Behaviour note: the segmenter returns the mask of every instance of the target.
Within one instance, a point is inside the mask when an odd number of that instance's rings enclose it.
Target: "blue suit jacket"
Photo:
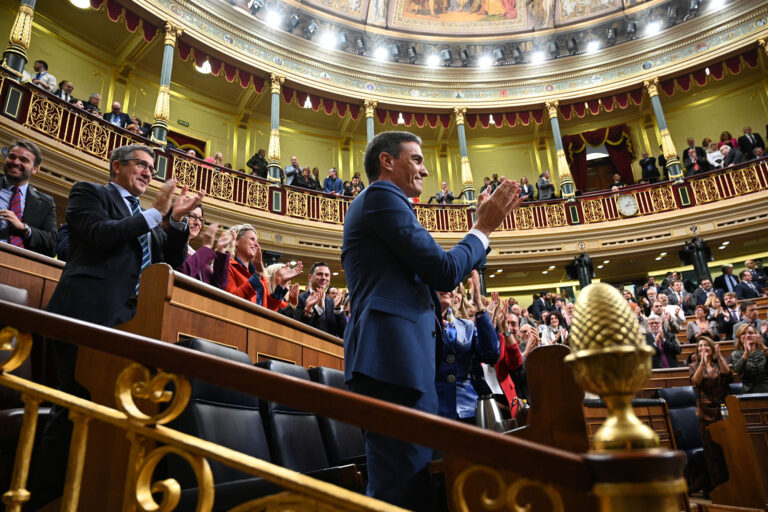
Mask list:
[[[345,217],[342,256],[342,261],[350,293],[351,315],[345,331],[345,377],[348,382],[358,373],[377,380],[431,394],[435,393],[436,342],[443,341],[437,322],[435,289],[452,291],[471,270],[485,261],[485,250],[479,238],[468,233],[451,251],[445,251],[419,223],[404,193],[395,184],[379,180],[363,190],[351,204]]]
[[[734,290],[739,300],[744,300],[757,298],[761,295],[760,288],[753,283],[755,290],[751,288],[744,282],[740,282],[735,286]]]

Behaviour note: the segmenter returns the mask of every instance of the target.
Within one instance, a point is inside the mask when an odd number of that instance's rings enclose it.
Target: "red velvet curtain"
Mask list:
[[[634,178],[631,166],[634,156],[628,126],[625,124],[583,132],[579,134],[563,136],[563,145],[575,185],[578,190],[586,187],[587,173],[586,146],[598,147],[604,144],[613,164],[625,183],[634,184]]]

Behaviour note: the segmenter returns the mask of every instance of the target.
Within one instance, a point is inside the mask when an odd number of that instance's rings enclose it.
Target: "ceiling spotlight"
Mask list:
[[[401,56],[401,50],[399,45],[393,44],[394,45],[390,45],[389,50],[390,55],[393,60],[399,60]]]
[[[492,66],[493,62],[491,56],[487,55],[483,55],[478,58],[477,64],[478,62],[478,67],[483,68],[488,68]]]
[[[373,52],[373,56],[376,60],[383,61],[387,59],[388,53],[387,49],[384,47],[380,46],[376,48],[375,48]]]
[[[662,260],[662,257],[656,257],[655,260],[658,261]]]
[[[549,271],[548,270],[544,270],[543,272],[542,270],[542,274],[548,274]]]
[[[559,48],[556,42],[555,43],[554,41],[547,44],[547,49],[549,53],[552,58],[556,58],[559,57]]]
[[[429,67],[435,67],[439,66],[440,62],[440,59],[437,54],[432,53],[427,57],[426,61],[426,65]]]
[[[407,56],[409,60],[410,63],[413,64],[416,62],[418,55],[417,51],[415,46],[409,46],[407,50]]]
[[[489,119],[488,121],[490,125],[494,125],[496,124],[495,119],[494,119],[492,114],[489,115]]]
[[[544,53],[542,52],[535,52],[531,55],[530,62],[533,64],[537,64],[542,63],[545,59]]]
[[[549,266],[550,271],[551,270],[556,268],[556,266],[554,265],[550,265],[552,266]]]
[[[492,278],[495,278],[495,274],[492,274],[488,277]]]
[[[605,266],[601,265],[598,265],[597,268],[599,269],[601,269]]]
[[[327,49],[331,49],[337,46],[337,39],[334,33],[329,31],[325,31],[320,35],[319,44],[323,47]]]
[[[90,7],[90,0],[70,0],[71,4],[78,8],[85,9]]]
[[[586,52],[589,53],[593,53],[600,49],[600,42],[596,40],[593,40],[588,43],[586,48]]]
[[[494,59],[497,64],[502,64],[506,59],[505,53],[503,48],[497,48],[492,52]]]
[[[459,51],[459,58],[462,65],[462,66],[466,66],[469,65],[470,61],[470,57],[469,53],[467,49],[463,49]]]
[[[332,275],[334,276],[338,276],[339,274],[339,272],[333,272]]]
[[[318,27],[317,23],[314,20],[310,22],[310,23],[304,30],[305,37],[309,40],[311,40],[314,35],[317,31]]]
[[[274,28],[279,27],[281,23],[282,17],[279,12],[273,9],[267,10],[266,21],[268,25]]]
[[[503,271],[503,269],[497,269],[496,273],[502,273]]]
[[[665,252],[662,252],[658,255],[662,257],[663,257],[667,255],[669,253]]]
[[[512,51],[512,59],[516,62],[514,63],[519,63],[523,61],[524,59],[522,52],[519,46],[515,46]]]
[[[578,53],[578,45],[576,40],[573,36],[566,41],[566,47],[570,55],[574,55],[574,54]]]
[[[210,74],[212,70],[210,62],[206,59],[202,65],[200,66],[195,65],[195,69],[202,74]]]
[[[288,25],[288,31],[291,32],[299,25],[300,19],[298,15],[294,14],[289,20]]]
[[[721,245],[726,246],[730,244],[730,241],[725,241],[721,242]]]
[[[348,34],[347,32],[339,32],[336,37],[337,37],[337,40],[340,45],[344,46],[348,43],[349,39]]]
[[[264,0],[250,0],[248,3],[248,7],[252,15],[255,15],[260,8],[264,7]]]
[[[452,63],[453,58],[452,53],[449,49],[443,49],[440,53],[443,63],[446,66],[450,66]]]
[[[366,50],[366,45],[364,39],[360,37],[359,37],[355,39],[355,50],[358,55],[364,55]]]
[[[637,21],[629,21],[626,26],[626,30],[627,38],[632,40],[635,39],[636,35],[637,25]]]
[[[647,25],[645,31],[645,35],[647,36],[651,36],[655,35],[660,32],[661,28],[661,23],[657,22],[652,22]]]
[[[401,111],[398,115],[397,124],[400,125],[404,125],[405,123],[405,121],[402,113]]]
[[[613,46],[616,42],[617,38],[617,32],[615,28],[609,28],[606,32],[606,40],[609,46]]]
[[[605,265],[609,264],[610,262],[610,260],[604,260],[602,263]]]

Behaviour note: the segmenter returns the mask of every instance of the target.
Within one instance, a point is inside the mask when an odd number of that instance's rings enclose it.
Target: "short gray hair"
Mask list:
[[[114,179],[114,169],[113,165],[116,160],[121,162],[132,157],[134,153],[139,151],[147,153],[154,161],[155,156],[153,150],[145,145],[134,144],[118,147],[113,150],[110,156],[109,166],[110,180]]]

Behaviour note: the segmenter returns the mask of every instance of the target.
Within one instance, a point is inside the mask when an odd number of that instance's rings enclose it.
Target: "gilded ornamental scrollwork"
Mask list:
[[[80,132],[80,136],[78,142],[78,147],[91,154],[104,158],[108,158],[108,148],[109,132],[95,120],[83,125]]]
[[[565,205],[561,204],[557,204],[553,205],[546,205],[545,209],[547,221],[548,226],[553,227],[563,226],[567,225],[567,221],[565,209]]]
[[[533,229],[535,226],[534,218],[532,210],[530,207],[521,207],[523,208],[518,208],[513,211],[513,216],[515,223],[516,229]]]
[[[21,332],[14,328],[6,326],[0,332],[0,352],[5,353],[9,353],[0,364],[0,370],[7,372],[12,371],[20,366],[27,358],[31,352],[32,344],[32,337],[29,333]]]
[[[606,220],[602,200],[598,199],[594,200],[582,201],[582,207],[584,214],[585,220],[587,223],[602,222]]]
[[[302,193],[289,190],[287,191],[286,210],[287,215],[297,217],[308,218],[307,195]]]
[[[212,473],[209,465],[205,458],[192,454],[173,446],[162,446],[150,452],[141,462],[137,475],[135,487],[135,498],[140,510],[144,512],[169,512],[176,509],[181,496],[181,488],[178,482],[172,478],[153,482],[153,476],[160,461],[168,455],[175,455],[184,459],[192,469],[196,479],[198,491],[196,511],[210,511],[214,503],[214,485]],[[158,495],[162,496],[161,503],[157,503],[153,495]]]
[[[268,187],[262,183],[250,181],[247,188],[247,196],[246,201],[248,206],[262,210],[266,210],[268,205]]]
[[[419,222],[423,227],[429,231],[437,231],[437,225],[436,214],[433,208],[418,208],[416,210],[417,218]]]
[[[649,189],[649,194],[653,208],[655,212],[665,211],[676,208],[676,205],[671,188],[672,187],[666,187]]]
[[[52,137],[57,138],[61,125],[63,114],[63,108],[41,95],[32,93],[26,125],[42,132]]]
[[[756,170],[753,168],[744,168],[746,169],[741,169],[732,173],[732,178],[735,191],[737,195],[745,194],[759,189],[760,186]]]
[[[174,158],[173,176],[177,181],[178,185],[182,187],[186,186],[192,189],[196,188],[198,169],[198,165],[188,160],[181,158]]]
[[[714,178],[703,178],[705,179],[692,180],[691,185],[694,197],[697,203],[702,204],[718,200],[721,198]]]
[[[212,178],[211,191],[211,195],[220,199],[233,200],[234,181],[233,177],[228,174],[220,172],[215,172]]]
[[[320,220],[328,222],[338,223],[340,219],[339,210],[339,201],[334,198],[329,198],[323,197],[320,201],[319,209],[320,213]]]
[[[143,424],[164,424],[170,422],[182,412],[189,401],[191,389],[190,384],[186,377],[158,370],[156,374],[152,375],[149,369],[137,363],[130,363],[118,376],[115,389],[115,397],[118,408],[133,420]],[[134,399],[147,400],[155,404],[169,404],[161,412],[144,413]],[[171,391],[166,388],[172,383],[175,391]]]
[[[505,475],[498,470],[487,466],[477,465],[470,465],[457,476],[453,484],[451,498],[454,510],[465,512],[480,510],[509,510],[515,512],[528,512],[532,510],[533,504],[527,501],[530,497],[530,491],[535,491],[537,496],[535,511],[550,512],[564,512],[564,503],[559,491],[550,484],[525,478],[505,479]],[[469,480],[473,480],[475,490],[482,493],[479,497],[469,497],[467,492]]]
[[[466,214],[463,210],[453,209],[447,210],[449,230],[452,231],[466,231],[468,228],[467,218]]]

